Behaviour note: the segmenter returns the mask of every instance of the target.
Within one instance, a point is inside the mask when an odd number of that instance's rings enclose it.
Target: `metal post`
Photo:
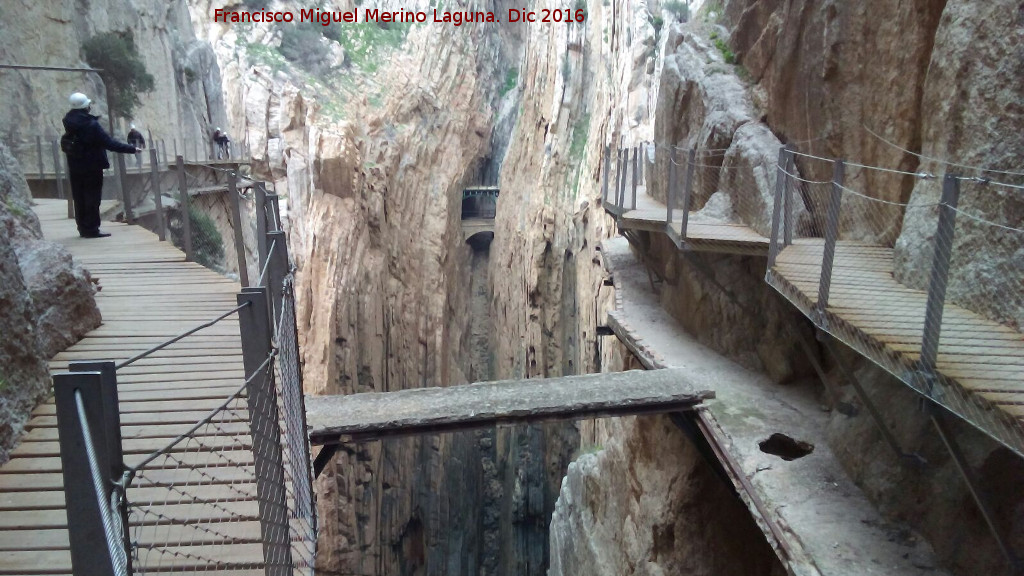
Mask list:
[[[779,151],[777,169],[777,176],[775,188],[771,234],[769,239],[770,245],[767,268],[768,270],[767,274],[771,274],[771,269],[774,265],[779,251],[779,244],[778,237],[781,224],[783,196],[783,191],[786,184],[786,165],[788,158],[787,152],[785,147],[780,147]]]
[[[100,392],[103,409],[102,431],[106,439],[107,455],[109,463],[109,478],[114,479],[119,479],[125,470],[122,450],[120,416],[117,387],[116,370],[114,361],[71,361],[68,370],[75,373],[88,372],[101,374]]]
[[[129,224],[134,224],[134,217],[132,209],[132,200],[129,186],[121,186],[121,200],[123,204],[125,221]],[[120,154],[115,154],[115,162],[117,167],[118,173],[122,175],[125,174],[126,166],[124,155]]]
[[[273,212],[273,217],[270,221],[273,225],[274,230],[283,230],[282,222],[280,214],[279,197],[277,194],[267,194],[267,197],[270,201]]]
[[[828,303],[836,247],[839,231],[839,220],[842,196],[842,187],[844,179],[845,165],[843,160],[837,159],[834,164],[834,170],[831,193],[826,215],[825,237],[824,241],[822,265],[820,274],[818,298],[815,307],[818,322],[821,327],[827,329],[827,323],[825,315]]]
[[[256,230],[258,258],[258,269],[262,271],[266,263],[268,256],[267,222],[266,203],[266,190],[264,182],[256,182],[254,189]]]
[[[107,417],[104,399],[103,373],[98,371],[61,373],[53,376],[60,453],[63,476],[72,570],[75,574],[116,574],[106,539],[101,506],[109,503],[113,487],[109,474],[111,470],[110,439],[107,435]],[[100,476],[102,504],[98,497],[87,442],[91,445]],[[89,437],[84,434],[83,424],[80,420],[76,396],[80,397],[84,408]]]
[[[265,285],[269,288],[269,292],[275,314],[275,318],[279,316],[281,308],[283,293],[283,282],[289,271],[288,258],[285,233],[281,231],[266,232],[266,241],[268,245],[273,247],[268,254],[267,276]]]
[[[676,176],[675,149],[671,145],[667,155],[669,163],[668,169],[669,169],[667,184],[666,205],[667,203],[666,224],[666,231],[671,233],[671,228],[676,192]]]
[[[784,238],[784,246],[792,245],[793,229],[792,221],[793,217],[793,195],[792,184],[794,183],[787,179],[787,184],[784,190],[785,196],[784,226],[783,230]],[[786,165],[788,174],[795,174],[795,161],[792,146],[788,144],[786,148],[787,154],[787,160]]]
[[[695,177],[696,159],[696,148],[692,148],[688,151],[687,160],[687,169],[685,178],[682,207],[683,215],[680,238],[683,242],[687,239],[689,214],[691,209],[693,192],[693,185]]]
[[[161,158],[163,163],[166,164],[168,159],[167,152],[166,143],[164,139],[160,139]]]
[[[228,198],[231,209],[231,213],[232,225],[234,233],[234,244],[237,256],[238,270],[240,283],[244,286],[251,286],[247,269],[242,231],[240,202],[237,187],[237,174],[233,171],[228,173]]]
[[[65,191],[63,186],[63,182],[60,176],[60,152],[58,140],[51,141],[51,150],[54,163],[54,172],[57,186],[58,196],[61,199],[65,199]]]
[[[602,180],[602,205],[607,205],[608,180],[610,175],[610,146],[606,145],[604,149],[604,177]]]
[[[157,222],[157,232],[160,241],[166,241],[166,235],[165,220],[162,205],[162,196],[160,187],[156,149],[151,147],[149,150],[152,188]]]
[[[71,219],[75,217],[75,210],[70,180],[70,173],[66,155],[61,154],[60,157],[62,160],[61,170],[58,177],[60,178],[63,183],[64,189],[68,192],[67,197],[67,218]]]
[[[179,158],[178,149],[178,145],[177,138],[173,138],[172,141],[173,153],[175,158]]]
[[[633,149],[632,176],[632,209],[636,211],[637,205],[638,172],[639,157],[638,159],[639,151],[639,146],[634,146]]]
[[[186,261],[194,261],[191,227],[191,223],[190,200],[187,183],[187,175],[185,171],[184,160],[182,156],[176,156],[176,168],[178,173],[179,195],[179,210],[182,220],[182,245],[185,253]]]
[[[40,182],[44,181],[45,177],[45,173],[44,168],[42,146],[42,140],[41,136],[36,136],[36,143],[38,166],[39,178]]]
[[[625,193],[627,178],[629,150],[624,148],[620,150],[622,160],[621,165],[620,178],[618,194],[618,215],[621,216],[625,211],[624,205],[625,201]]]
[[[265,573],[269,576],[289,576],[292,564],[285,490],[285,481],[276,393],[270,364],[260,370],[270,354],[271,323],[268,311],[267,289],[263,287],[244,288],[237,298],[239,304],[250,304],[239,311],[240,332],[242,341],[244,370],[248,381],[247,394],[261,530],[262,541],[266,566]]]
[[[938,351],[951,256],[955,231],[955,220],[959,194],[959,177],[948,173],[944,179],[938,217],[938,223],[934,243],[933,263],[930,278],[924,323],[920,363],[920,370],[927,381],[927,388],[930,396],[932,391]]]

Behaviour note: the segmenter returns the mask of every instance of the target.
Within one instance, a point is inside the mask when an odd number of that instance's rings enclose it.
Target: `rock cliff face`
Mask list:
[[[93,298],[94,288],[87,271],[74,264],[69,253],[59,245],[43,240],[38,220],[32,210],[31,198],[20,167],[5,144],[0,140],[0,330],[5,335],[0,341],[0,462],[6,461],[10,450],[16,443],[30,412],[50,392],[50,380],[46,361],[101,323],[100,315]]]
[[[865,128],[910,151],[1013,171],[1012,152],[1019,142],[1017,106],[1007,103],[1020,93],[1014,40],[1019,21],[1004,17],[1014,8],[945,2],[875,5],[869,3],[730,1],[714,15],[702,14],[676,37],[670,33],[653,126],[657,144],[721,149],[698,170],[696,208],[710,215],[745,223],[764,233],[765,209],[775,181],[770,168],[781,142],[794,143],[799,151],[891,168],[940,173],[945,169],[886,143]],[[886,398],[882,421],[896,433],[904,449],[918,450],[929,460],[928,473],[910,471],[887,449],[868,416],[833,413],[829,441],[852,475],[885,514],[906,522],[925,535],[948,569],[961,574],[1008,572],[972,505],[966,489],[906,387],[863,362],[847,358],[873,398]],[[708,345],[783,382],[809,373],[792,331],[806,330],[803,320],[763,285],[764,260],[679,254],[664,237],[649,237],[638,247],[667,283],[661,294],[665,308]],[[638,512],[621,510],[609,514],[607,504],[592,495],[615,493],[612,482],[588,471],[622,461],[641,462],[644,445],[613,439],[643,434],[636,428],[609,433],[599,425],[595,435],[584,434],[587,443],[612,445],[575,465],[566,481],[552,533],[558,561],[570,563],[564,574],[594,569],[626,558],[633,570],[656,557],[649,549],[629,549],[601,530],[602,525],[617,525]],[[1001,232],[982,232],[968,223],[954,250],[953,298],[1019,327],[1017,288],[1005,285],[1013,275],[1020,240]],[[935,224],[935,211],[861,208],[842,220],[842,237],[896,245],[900,263],[897,275],[919,286],[932,258],[926,246]],[[991,488],[1001,529],[1019,547],[1020,496],[1002,483],[1020,467],[1007,452],[967,426],[954,430],[982,484]],[[848,172],[847,186],[873,197],[912,204],[936,202],[937,183],[877,171]],[[1020,211],[1011,195],[977,188],[965,200],[974,210],[1007,225]],[[832,165],[804,157],[797,160],[797,168],[807,180],[829,180]],[[648,186],[652,195],[663,198],[667,166],[660,150]],[[800,225],[812,235],[822,207],[807,195]],[[979,23],[995,16],[987,10],[1001,10],[1004,35],[978,31]],[[985,89],[965,91],[955,77],[975,77]],[[822,353],[830,381],[840,376],[830,357]],[[851,391],[843,387],[840,402],[859,406]],[[729,47],[738,57],[739,67],[725,63]],[[723,199],[719,182],[740,193]],[[952,117],[932,114],[941,101]],[[1011,301],[1005,304],[993,296],[997,289]],[[572,538],[581,532],[587,535],[583,545]]]
[[[132,30],[141,59],[155,81],[155,90],[140,95],[141,106],[136,109],[135,122],[142,131],[164,141],[170,155],[174,140],[189,140],[190,151],[207,144],[213,127],[225,123],[220,77],[213,52],[207,43],[197,41],[193,33],[185,0],[57,0],[49,2],[12,0],[0,6],[0,54],[4,62],[57,67],[87,67],[80,50],[84,41],[100,32]],[[0,134],[13,146],[16,156],[27,166],[35,166],[35,136],[51,140],[63,133],[61,119],[68,109],[68,96],[75,91],[85,92],[94,100],[93,112],[108,117],[104,86],[95,73],[25,70],[6,70],[0,81],[0,97],[5,104],[5,113],[0,120]]]
[[[386,66],[360,67],[367,45],[339,48],[317,38],[331,56],[325,79],[343,79],[336,101],[318,77],[280,58],[282,31],[212,24],[210,14],[225,0],[195,0],[191,16],[202,37],[212,41],[223,73],[231,132],[244,136],[254,156],[254,170],[287,198],[290,249],[296,262],[305,378],[308,393],[341,393],[451,384],[483,377],[532,377],[617,368],[624,362],[602,357],[596,332],[610,300],[597,245],[615,230],[599,204],[604,145],[657,141],[650,193],[663,198],[667,146],[716,148],[699,173],[698,209],[767,232],[777,150],[782,142],[796,143],[801,151],[914,171],[917,161],[864,130],[865,125],[903,148],[921,149],[922,97],[945,2],[874,3],[727,1],[717,21],[704,21],[683,32],[658,21],[672,16],[643,1],[587,2],[587,25],[476,25],[458,30],[413,25],[394,45],[373,53]],[[585,442],[611,447],[577,463],[563,485],[562,473],[580,438],[574,426],[548,426],[388,442],[347,449],[319,482],[322,524],[320,572],[343,574],[542,574],[548,561],[561,574],[678,571],[751,573],[726,547],[697,563],[691,525],[677,519],[708,487],[700,468],[663,423],[624,422],[582,429]],[[755,258],[682,256],[664,239],[651,237],[643,248],[665,280],[664,306],[710,346],[784,383],[809,373],[790,333],[807,328],[763,283],[763,262]],[[465,245],[458,219],[461,188],[482,173],[500,172],[500,194],[493,242]],[[879,473],[870,491],[895,517],[907,513],[884,479],[902,476],[891,462],[872,469],[870,423],[859,418],[856,432],[835,440],[853,469]],[[957,563],[969,563],[974,545],[955,545],[958,531],[936,528],[963,501],[959,487],[950,497],[957,506],[938,505],[940,486],[954,484],[944,463],[941,478],[921,492],[937,512],[917,523]],[[876,211],[867,226],[855,215],[843,221],[843,237],[895,243],[905,218],[897,211]],[[914,181],[888,172],[851,173],[850,186],[892,202],[910,199]],[[808,179],[827,180],[830,164],[800,158],[797,168]],[[983,462],[1001,459],[992,446],[966,433]],[[821,207],[810,197],[798,218],[811,231]],[[711,34],[735,50],[743,69],[731,65]],[[664,467],[652,455],[676,453],[678,466]],[[627,489],[611,477],[624,469],[635,475]],[[916,418],[900,403],[889,418]],[[635,536],[627,538],[609,528],[628,524]],[[756,542],[757,531],[747,531],[740,541]],[[532,9],[562,7],[539,0]],[[546,521],[556,511],[548,540]],[[480,8],[507,9],[500,1]],[[871,485],[870,472],[856,474]]]

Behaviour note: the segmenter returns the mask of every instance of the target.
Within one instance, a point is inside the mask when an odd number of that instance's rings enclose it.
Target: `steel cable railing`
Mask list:
[[[908,385],[1019,454],[1024,454],[1024,427],[1015,406],[1024,399],[1013,383],[1024,376],[1017,367],[1024,354],[1021,326],[1024,322],[1024,232],[1016,215],[1024,205],[1011,188],[1004,195],[987,188],[989,180],[949,175],[940,180],[925,172],[901,171],[900,176],[914,179],[915,191],[908,202],[884,198],[889,189],[872,186],[872,172],[891,172],[835,160],[832,182],[802,180],[785,161],[777,170],[784,182],[777,197],[766,280],[816,324]],[[793,225],[787,239],[784,221],[786,191],[799,188],[803,203],[812,208],[807,226]]]
[[[93,437],[81,392],[76,389],[74,396],[77,412],[78,422],[81,427],[91,480],[95,493],[97,506],[99,510],[105,538],[105,545],[110,557],[115,576],[128,576],[128,565],[126,552],[123,546],[123,527],[119,518],[114,519],[119,513],[120,499],[124,496],[116,486],[111,492],[109,500],[106,495],[108,480],[104,478],[98,461],[96,449],[93,444]]]
[[[120,464],[120,431],[116,419],[106,422],[107,439],[119,439],[105,448],[111,456],[112,482],[119,487],[121,515],[115,520],[128,536],[122,550],[132,573],[262,570],[268,574],[312,574],[315,561],[317,526],[296,329],[293,272],[279,224],[276,197],[257,195],[256,217],[265,219],[256,227],[266,231],[267,242],[260,247],[261,274],[253,285],[238,295],[239,306],[115,365],[111,362],[102,363],[108,385],[101,403],[116,408],[116,371],[136,365],[237,314],[239,323],[246,378],[213,406],[211,400],[196,401],[195,407],[208,407],[205,415],[195,418],[185,403],[180,411],[158,412],[143,435],[148,445],[167,438],[159,448]],[[65,469],[65,485],[75,482],[73,470]],[[72,533],[77,532],[78,519],[68,523]],[[94,363],[71,370],[96,368]]]

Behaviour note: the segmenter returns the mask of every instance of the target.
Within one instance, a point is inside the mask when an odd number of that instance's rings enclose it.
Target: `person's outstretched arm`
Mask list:
[[[110,151],[128,154],[136,154],[137,148],[130,144],[118,141],[107,134],[98,121],[93,122],[96,139],[106,149]]]

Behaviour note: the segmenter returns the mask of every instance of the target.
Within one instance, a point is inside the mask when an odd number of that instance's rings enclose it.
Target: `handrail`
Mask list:
[[[212,320],[189,330],[173,338],[155,346],[121,363],[116,365],[115,369],[120,369],[130,365],[137,361],[146,357],[199,331],[212,326],[229,316],[239,311],[250,304],[246,302]]]
[[[111,508],[114,504],[114,499],[118,498],[118,491],[114,491],[111,497],[112,501],[108,501],[105,494],[106,488],[106,482],[100,468],[82,396],[81,391],[76,389],[74,395],[80,427],[86,452],[93,486],[96,496],[104,532],[105,542],[111,561],[116,576],[127,576],[128,570],[127,553],[122,546],[123,534],[119,534],[120,522],[115,522]]]

